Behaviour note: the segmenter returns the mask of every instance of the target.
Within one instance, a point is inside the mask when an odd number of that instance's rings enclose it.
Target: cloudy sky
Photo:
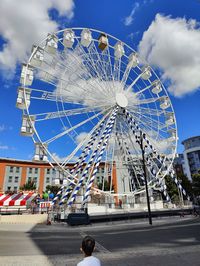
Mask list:
[[[21,124],[21,112],[15,106],[17,91],[20,75],[20,64],[26,60],[31,52],[32,44],[40,42],[50,32],[69,27],[84,27],[98,29],[115,36],[138,51],[159,74],[169,93],[176,115],[179,139],[178,152],[184,151],[180,141],[192,136],[200,135],[200,44],[200,1],[194,0],[143,0],[139,1],[127,0],[104,0],[98,1],[86,0],[82,1],[64,0],[0,0],[0,79],[1,91],[0,104],[1,108],[0,125],[0,157],[8,157],[22,159],[30,159],[33,152],[33,146],[31,140],[20,136],[19,132]]]

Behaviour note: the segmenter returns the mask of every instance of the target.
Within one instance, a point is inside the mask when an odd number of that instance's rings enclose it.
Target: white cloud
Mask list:
[[[0,145],[0,150],[8,150],[10,148],[6,145]]]
[[[55,160],[56,161],[60,163],[66,160],[67,157],[62,157],[57,154],[58,153],[53,153],[52,156]]]
[[[0,132],[3,132],[7,130],[11,130],[14,129],[10,126],[6,126],[5,124],[1,124],[3,125],[0,125]]]
[[[76,143],[78,144],[82,142],[88,137],[88,133],[86,132],[81,132],[80,134],[76,136]]]
[[[0,126],[0,132],[2,132],[6,130],[6,126],[3,124],[1,125]]]
[[[56,160],[55,161],[59,163],[66,162],[66,161],[68,158],[68,156],[64,157],[62,157],[56,153],[52,153],[52,157]],[[76,162],[78,158],[77,156],[73,156],[75,157],[71,158],[69,162]]]
[[[76,47],[74,51],[66,50],[65,53],[57,53],[57,58],[54,62],[62,62],[62,64],[58,63],[53,68],[51,62],[52,58],[45,55],[45,61],[49,61],[49,63],[45,65],[45,71],[40,70],[37,74],[38,78],[45,80],[50,80],[57,84],[55,94],[62,95],[63,100],[78,103],[82,103],[86,106],[95,108],[102,107],[108,108],[116,103],[116,92],[120,93],[123,89],[123,85],[120,81],[106,80],[102,80],[101,75],[103,74],[100,72],[99,65],[97,70],[99,75],[93,78],[91,71],[91,67],[89,64],[85,64],[85,61],[88,60],[86,55],[80,49]],[[129,104],[132,105],[136,104],[138,97],[132,92],[126,91],[125,94],[129,100]],[[91,55],[90,60],[91,58],[90,64],[95,64],[94,58]],[[49,74],[47,76],[46,70]]]
[[[140,6],[139,2],[135,2],[135,3],[132,10],[131,11],[130,15],[126,17],[125,17],[124,21],[124,25],[126,26],[130,26],[133,22],[134,18],[133,18],[135,13],[138,9]]]
[[[146,32],[144,32],[143,37],[139,45],[139,53],[153,66],[162,70],[162,81],[169,81],[169,91],[175,96],[181,97],[179,96],[193,92],[199,88],[200,84],[200,44],[200,35],[199,22],[193,19],[187,20],[184,18],[178,18],[174,19],[168,16],[166,17],[158,13]]]
[[[30,51],[33,44],[38,42],[47,35],[47,33],[55,31],[58,29],[58,25],[56,21],[51,20],[48,13],[50,9],[55,8],[58,12],[60,16],[65,16],[70,20],[73,16],[73,12],[74,4],[73,0],[47,0],[43,1],[39,0],[19,0],[1,0],[0,3],[1,16],[0,17],[0,35],[6,42],[3,47],[3,49],[0,53],[0,65],[1,69],[8,70],[7,73],[10,73],[10,69],[11,70],[14,71],[17,63],[25,60],[27,55]]]

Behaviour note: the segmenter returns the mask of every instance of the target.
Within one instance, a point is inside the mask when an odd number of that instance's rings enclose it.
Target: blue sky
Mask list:
[[[1,108],[0,125],[0,157],[6,157],[22,159],[31,159],[33,154],[33,144],[30,138],[21,137],[19,133],[21,125],[21,112],[15,106],[20,74],[20,63],[26,60],[31,51],[32,44],[39,42],[49,32],[68,27],[85,27],[97,29],[108,33],[118,38],[140,52],[142,56],[146,58],[152,67],[159,72],[163,82],[168,90],[176,115],[179,139],[178,144],[178,152],[183,152],[181,141],[192,136],[200,135],[200,109],[199,105],[200,99],[200,20],[200,1],[192,0],[145,0],[137,1],[111,0],[107,1],[79,0],[75,1],[69,0],[52,0],[38,1],[14,0],[10,1],[0,0],[0,81],[1,91],[0,104]]]

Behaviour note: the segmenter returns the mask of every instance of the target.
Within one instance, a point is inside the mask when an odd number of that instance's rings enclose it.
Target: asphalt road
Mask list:
[[[82,237],[88,234],[95,238],[96,242],[96,250],[95,255],[102,261],[102,265],[115,265],[146,266],[150,265],[175,266],[181,265],[200,266],[200,218],[173,218],[153,220],[153,226],[150,226],[146,220],[136,220],[132,221],[107,223],[87,226],[70,227],[65,224],[55,224],[50,226],[42,225],[35,226],[29,230],[22,225],[17,227],[14,225],[0,226],[0,265],[65,265],[69,266],[74,265],[81,260],[82,256],[79,249]]]

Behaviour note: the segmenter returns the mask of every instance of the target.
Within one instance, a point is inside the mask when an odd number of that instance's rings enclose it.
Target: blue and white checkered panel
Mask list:
[[[180,182],[176,177],[174,174],[175,174],[174,170],[171,170],[169,173],[171,177],[174,181],[177,186],[182,192],[185,197],[187,197],[188,202],[190,199],[190,198],[187,194],[185,190],[182,186]]]
[[[95,137],[91,143],[90,141],[90,145],[86,145],[88,146],[84,149],[84,154],[82,155],[80,161],[79,159],[79,164],[77,169],[74,168],[73,174],[74,173],[75,173],[74,177],[74,181],[78,176],[78,175],[80,172],[85,162],[86,157],[87,159],[88,154],[92,148],[93,144],[95,141],[100,131],[101,130],[97,130],[98,134],[96,132]],[[69,187],[66,191],[60,203],[60,205],[64,203],[66,198],[68,197],[69,193],[71,193],[73,190],[75,185],[72,182],[71,184],[70,182]],[[88,164],[86,168],[83,173],[84,177],[86,176],[89,168],[90,168],[91,164]]]
[[[96,177],[97,169],[101,161],[102,157],[107,145],[108,140],[111,134],[115,121],[116,115],[117,115],[118,107],[115,110],[112,120],[110,124],[106,135],[104,139],[104,141],[100,152],[98,156],[97,160],[95,164],[95,168],[94,169],[88,185],[86,189],[86,190],[82,204],[82,205],[86,204],[86,203],[88,199],[89,194],[90,196],[90,191],[95,178]]]
[[[128,111],[124,110],[125,116],[127,120],[127,121],[131,128],[134,135],[135,135],[136,140],[137,142],[138,137],[134,129],[142,131],[137,124],[133,118]],[[146,157],[149,159],[147,160],[148,164],[150,164],[150,168],[149,170],[153,177],[157,180],[158,184],[162,183],[161,182],[161,181],[157,175],[157,172],[155,168],[157,166],[152,161],[150,162],[150,158]],[[157,155],[157,160],[161,163],[163,164],[164,162],[153,146],[148,139],[147,140],[146,134],[142,133],[142,136],[146,143],[152,151],[153,153]],[[163,193],[166,198],[167,201],[170,201],[170,198],[166,190],[166,189],[163,188]]]
[[[118,140],[118,144],[120,148],[121,153],[124,159],[125,160],[130,157],[131,159],[131,153],[129,149],[128,145],[124,139],[123,142],[124,145],[122,145],[122,142],[121,144],[119,133],[116,133],[117,138]],[[130,168],[128,168],[129,175],[132,177],[131,180],[131,184],[132,190],[135,189],[136,189],[136,187],[133,174]],[[142,175],[141,177],[142,181],[144,181],[144,177]]]
[[[72,179],[71,175],[75,173],[76,171],[76,176],[75,174],[74,179],[76,178],[82,167],[84,163],[86,158],[87,158],[88,154],[92,147],[104,124],[105,124],[105,121],[103,121],[99,126],[93,133],[90,139],[84,149],[82,153],[79,157],[76,163],[73,168],[73,169],[70,170],[70,176],[68,176],[68,179]],[[70,192],[72,192],[74,185],[74,184],[75,183],[71,182],[66,190],[64,195],[63,196],[63,201],[60,202],[60,204],[63,204],[65,199],[66,199]],[[64,192],[65,186],[62,186],[53,200],[53,204],[57,203],[56,202]]]
[[[136,141],[138,137],[135,131],[136,130],[142,132],[142,135],[143,139],[147,145],[152,151],[152,153],[156,155],[156,159],[162,164],[164,163],[165,159],[164,159],[159,155],[157,151],[150,142],[145,133],[143,133],[141,129],[135,121],[134,119],[128,111],[124,109],[124,113],[128,123],[130,126],[134,135],[135,135]]]
[[[97,147],[93,153],[86,167],[82,176],[74,190],[72,195],[68,202],[68,205],[71,206],[76,198],[78,192],[91,166],[95,161],[95,157],[96,157],[100,147],[101,147],[102,143],[103,143],[102,149],[105,149],[106,146],[104,144],[106,140],[109,136],[111,132],[112,127],[113,127],[116,116],[118,109],[118,107],[116,107],[112,113],[112,114],[108,123],[107,124],[106,128],[105,128],[103,133],[97,145]],[[94,175],[94,171],[96,176],[96,172],[94,168],[93,174],[91,178],[92,179],[93,177],[93,181],[95,177]],[[102,152],[100,152],[99,159],[100,157],[99,163],[100,161],[102,156]],[[88,187],[90,185],[90,181],[89,183]],[[97,161],[98,163],[98,158]],[[95,168],[97,167],[96,165]],[[87,188],[86,191],[87,193]],[[96,164],[97,166],[97,163]]]

